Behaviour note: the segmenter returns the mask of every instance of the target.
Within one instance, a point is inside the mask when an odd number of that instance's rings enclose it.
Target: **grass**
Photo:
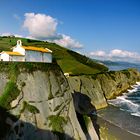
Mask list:
[[[130,72],[127,70],[121,70],[122,73],[126,75],[129,80],[130,77]]]
[[[10,79],[13,79],[13,81],[16,77],[15,78],[11,76],[17,76],[20,72],[20,70],[30,73],[33,73],[31,72],[39,70],[44,71],[48,71],[49,68],[54,66],[55,68],[56,64],[57,63],[53,63],[53,65],[49,63],[38,63],[22,62],[0,62],[0,72],[4,72],[2,71],[9,73]]]
[[[20,91],[17,86],[16,83],[17,77],[19,73],[18,64],[16,63],[6,63],[2,62],[4,63],[0,63],[0,71],[3,71],[8,73],[9,79],[9,83],[8,81],[1,96],[0,97],[0,106],[8,110],[12,108],[11,107],[10,103],[17,98],[20,93]]]
[[[87,115],[83,115],[83,118],[85,122],[86,127],[88,127],[90,122],[90,120]]]
[[[32,113],[35,114],[40,112],[35,106],[31,105],[25,101],[23,103],[23,107],[20,112],[22,113],[23,112],[26,110],[27,110]]]
[[[10,103],[14,100],[16,99],[20,92],[18,88],[17,87],[17,86],[14,82],[10,81],[6,84],[6,86],[3,93],[0,97],[0,106],[4,108],[9,110],[11,108]]]
[[[48,117],[49,123],[49,127],[52,127],[52,131],[56,132],[60,132],[63,133],[63,125],[66,124],[66,121],[64,117],[55,115],[51,115]]]
[[[100,64],[95,63],[93,60],[83,55],[80,55],[80,54],[70,50],[67,50],[76,60],[83,64],[92,68],[95,67],[97,69],[99,69],[103,71],[107,71],[108,69],[108,68]]]
[[[22,68],[24,68],[26,72],[32,73],[34,71],[39,70],[44,71],[48,71],[48,70],[51,65],[52,64],[40,63],[34,63],[27,62],[23,63],[20,63],[19,67]]]
[[[16,41],[19,39],[21,39],[23,44],[23,45],[28,46],[42,47],[51,49],[53,51],[53,55],[54,61],[55,59],[65,74],[67,72],[71,74],[72,75],[91,74],[99,73],[105,71],[106,71],[109,69],[103,65],[96,62],[92,60],[87,57],[77,53],[73,51],[60,46],[54,43],[50,43],[42,41],[28,39],[22,38],[18,38],[12,37],[13,38],[7,37],[0,37],[0,49],[1,51],[6,50],[12,50],[9,48],[11,48],[16,45]],[[30,64],[26,64],[28,65],[27,67],[32,70],[32,66]]]

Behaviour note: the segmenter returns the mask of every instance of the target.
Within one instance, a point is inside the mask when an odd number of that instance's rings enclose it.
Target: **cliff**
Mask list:
[[[0,133],[0,139],[5,140],[19,139],[22,140],[26,139],[31,140],[75,140],[99,140],[98,136],[100,135],[99,128],[98,124],[96,124],[96,118],[91,114],[96,113],[96,109],[99,109],[107,106],[107,99],[111,99],[116,97],[129,88],[138,81],[140,81],[140,73],[134,69],[130,69],[116,72],[112,71],[93,75],[71,76],[66,79],[66,78],[60,68],[56,63],[51,64],[27,63],[7,63],[2,62],[0,65]]]
[[[10,140],[14,139],[23,140],[56,140],[60,139],[61,140],[86,140],[88,136],[92,139],[98,140],[98,137],[90,120],[91,119],[86,116],[88,120],[88,128],[86,124],[87,133],[82,128],[77,118],[69,85],[60,68],[57,64],[50,64],[28,63],[6,63],[2,62],[4,63],[0,63],[0,109],[0,139],[5,140]]]
[[[124,92],[129,88],[131,88],[131,85],[135,84],[138,81],[140,81],[140,73],[135,69],[130,69],[126,70],[116,71],[111,71],[98,74],[94,75],[88,75],[90,76],[85,75],[79,76],[74,76],[68,77],[68,79],[71,89],[75,90],[76,92],[80,92],[87,95],[89,98],[90,96],[91,101],[93,104],[98,109],[103,108],[107,106],[107,99],[111,99],[116,97],[116,96],[120,95]]]

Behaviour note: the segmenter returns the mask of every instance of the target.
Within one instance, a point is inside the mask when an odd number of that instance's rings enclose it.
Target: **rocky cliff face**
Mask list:
[[[19,63],[0,63],[0,106],[0,139],[5,140],[64,140],[87,140],[89,139],[94,140],[98,140],[98,136],[97,136],[99,128],[94,122],[97,119],[90,116],[92,113],[96,113],[96,108],[98,109],[107,106],[107,103],[106,99],[110,99],[115,97],[119,95],[133,84],[140,80],[140,76],[139,72],[133,69],[126,70],[117,72],[108,72],[101,74],[89,76],[77,76],[69,77],[67,81],[61,70],[57,64]],[[73,93],[73,99],[71,94],[71,93]],[[93,124],[96,128],[94,129]]]
[[[0,74],[0,122],[3,126],[1,125],[0,129],[3,134],[4,135],[0,135],[0,139],[7,140],[64,140],[86,140],[87,138],[80,125],[77,118],[69,85],[60,68],[55,64],[35,64],[13,63],[9,64],[7,63],[5,64],[1,64],[1,71],[5,71]],[[98,137],[93,127],[89,132],[90,138],[98,140]],[[6,129],[4,131],[3,129],[6,125]],[[92,126],[90,123],[90,127]]]
[[[87,95],[91,100],[93,104],[98,109],[102,108],[107,106],[107,102],[106,99],[110,99],[114,98],[119,95],[120,95],[138,81],[140,81],[140,73],[135,69],[127,69],[129,70],[116,71],[112,71],[99,74],[90,76],[84,76],[86,75],[80,76],[76,76],[68,77],[68,79],[71,89],[75,90],[76,92],[80,92]]]
[[[71,89],[75,90],[77,92],[81,92],[82,94],[86,94],[89,98],[90,96],[91,102],[92,100],[93,105],[95,105],[97,109],[99,108],[106,107],[107,105],[106,99],[105,99],[101,85],[99,80],[98,79],[94,80],[91,76],[76,76],[72,77],[69,77],[68,79]]]

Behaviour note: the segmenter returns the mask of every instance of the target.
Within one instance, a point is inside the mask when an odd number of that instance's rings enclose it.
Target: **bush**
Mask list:
[[[17,87],[17,86],[14,82],[10,81],[6,84],[6,86],[2,95],[1,97],[0,95],[0,106],[4,108],[9,109],[11,108],[10,103],[14,100],[16,99],[20,92],[18,88]]]
[[[129,80],[130,77],[130,72],[127,70],[121,70],[122,73],[126,75]]]
[[[51,63],[47,63],[31,62],[1,62],[0,65],[0,72],[3,72],[4,71],[9,73],[10,80],[12,78],[14,80],[16,79],[14,78],[14,79],[11,77],[15,76],[13,77],[18,77],[17,76],[20,72],[20,70],[25,70],[26,72],[33,73],[31,72],[39,70],[42,71],[49,71],[47,70],[51,67],[55,67],[56,65],[56,63],[50,64]]]
[[[83,118],[85,122],[86,127],[88,127],[88,126],[90,122],[90,120],[87,115],[83,115]]]
[[[20,110],[21,113],[25,111],[23,110],[27,110],[31,113],[35,114],[40,112],[35,106],[28,104],[25,100],[23,103],[23,107],[21,111]]]
[[[49,122],[50,120],[49,127],[52,127],[52,130],[56,132],[60,132],[63,133],[63,126],[66,122],[65,118],[61,116],[52,115],[48,117]]]

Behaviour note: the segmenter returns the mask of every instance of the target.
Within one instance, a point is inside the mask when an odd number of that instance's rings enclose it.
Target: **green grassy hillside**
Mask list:
[[[24,46],[29,46],[44,47],[44,48],[46,47],[52,50],[53,52],[53,58],[56,59],[57,62],[65,74],[66,71],[67,72],[73,75],[90,74],[100,73],[101,72],[106,71],[109,69],[103,65],[100,64],[92,60],[85,56],[79,54],[75,52],[60,46],[54,43],[49,43],[47,42],[34,40],[22,38],[6,37],[0,37],[0,51],[7,50],[11,50],[12,47],[16,45],[16,41],[19,39],[21,39],[23,43]]]

